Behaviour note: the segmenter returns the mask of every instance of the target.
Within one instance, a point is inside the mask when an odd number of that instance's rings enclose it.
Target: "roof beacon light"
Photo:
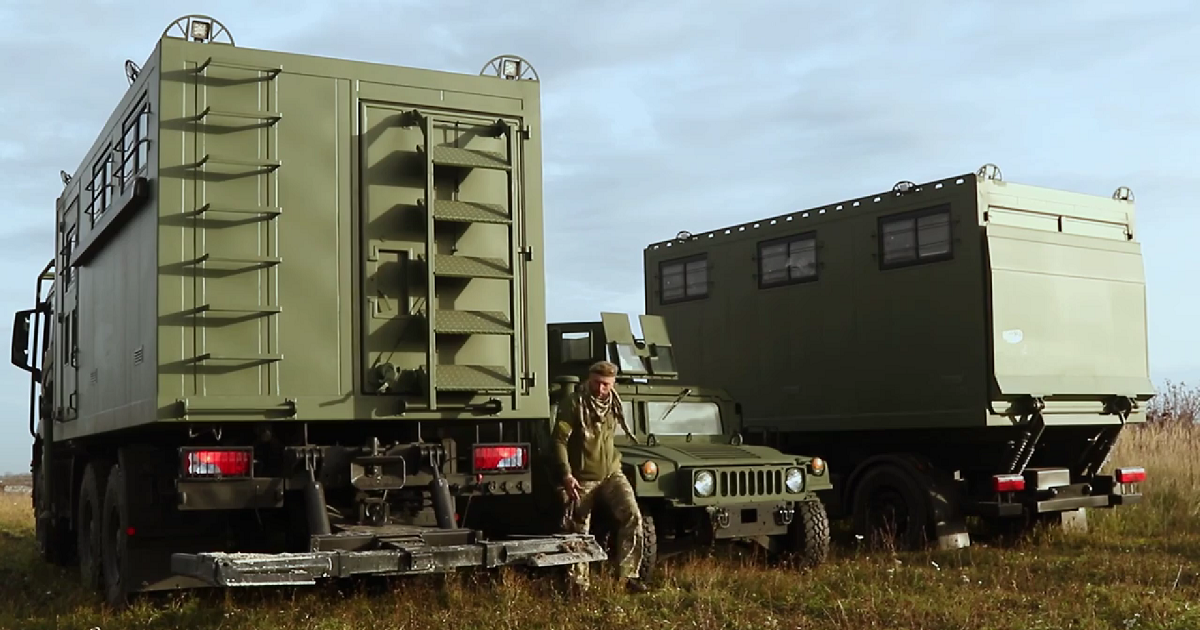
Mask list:
[[[506,79],[517,79],[520,75],[520,60],[510,58],[503,61],[503,74]]]
[[[193,20],[190,25],[190,36],[196,41],[206,41],[209,39],[211,31],[211,22],[200,20]]]

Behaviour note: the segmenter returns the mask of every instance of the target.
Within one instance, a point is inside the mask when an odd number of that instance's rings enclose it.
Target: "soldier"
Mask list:
[[[565,505],[564,528],[580,533],[589,532],[592,511],[597,499],[606,503],[616,518],[616,555],[626,588],[632,592],[641,592],[647,589],[640,580],[640,566],[642,559],[642,517],[632,488],[621,468],[621,457],[613,442],[617,425],[636,442],[626,423],[619,397],[614,387],[618,368],[611,362],[601,360],[590,367],[588,379],[560,403],[553,434]],[[578,563],[569,569],[574,585],[585,591],[589,585],[587,563]]]

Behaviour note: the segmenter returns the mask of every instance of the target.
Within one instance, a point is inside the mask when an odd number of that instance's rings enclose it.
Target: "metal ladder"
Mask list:
[[[522,293],[516,267],[522,256],[528,258],[529,249],[521,247],[515,218],[510,210],[518,207],[518,175],[515,171],[515,157],[519,154],[518,129],[513,123],[499,120],[482,128],[506,139],[506,154],[450,144],[438,144],[435,137],[435,123],[444,123],[477,131],[481,129],[480,123],[460,117],[434,115],[414,109],[410,115],[421,124],[425,143],[417,148],[424,158],[425,176],[424,196],[416,203],[426,211],[426,245],[425,266],[428,297],[422,314],[425,320],[428,346],[426,363],[421,369],[431,411],[438,408],[438,394],[442,392],[466,392],[508,394],[512,396],[511,409],[519,408],[518,388],[524,368],[522,341],[514,323],[521,320]],[[440,224],[478,224],[508,225],[509,250],[507,259],[438,253],[439,242],[436,231]],[[506,173],[507,190],[502,192],[507,205],[464,199],[436,199],[435,175],[440,171],[453,170],[463,173],[481,169],[499,170]],[[508,366],[458,363],[438,364],[437,341],[445,337],[468,337],[475,335],[503,335],[508,337]],[[444,285],[460,285],[479,279],[501,279],[507,281],[506,304],[497,299],[493,310],[461,310],[440,308],[438,289]]]
[[[277,220],[282,216],[281,206],[248,206],[215,204],[210,202],[195,208],[192,216],[198,220],[244,225],[249,222],[264,222],[278,230]],[[249,255],[227,256],[215,255],[207,251],[208,228],[196,227],[196,233],[204,235],[204,245],[197,244],[197,257],[190,262],[198,276],[205,270],[217,267],[231,269],[233,273],[279,267],[283,260],[277,256]],[[204,147],[205,152],[193,166],[200,177],[210,166],[232,167],[239,170],[235,177],[257,177],[274,173],[282,166],[279,159],[249,160],[224,156],[208,152],[203,133],[198,130],[195,136],[198,147]],[[247,111],[235,109],[226,110],[212,107],[212,96],[220,93],[221,87],[207,86],[206,91],[208,104],[194,117],[195,123],[217,126],[220,119],[231,119],[260,122],[259,127],[272,132],[283,116],[277,111]],[[209,300],[207,281],[198,305],[190,313],[196,317],[223,316],[271,317],[281,312],[281,306],[265,304],[244,304],[223,300],[219,295]],[[193,359],[197,364],[214,362],[256,365],[281,361],[283,357],[278,351],[277,327],[268,326],[265,345],[277,351],[260,354],[223,354],[200,351]],[[281,72],[282,68],[252,66],[211,57],[196,68],[197,77],[212,77],[209,71],[215,68],[233,69],[258,73],[256,77],[245,80],[273,82]],[[270,296],[259,295],[261,302],[270,302]],[[197,338],[197,348],[206,345]],[[271,284],[278,286],[277,273]],[[206,187],[220,185],[207,182]]]

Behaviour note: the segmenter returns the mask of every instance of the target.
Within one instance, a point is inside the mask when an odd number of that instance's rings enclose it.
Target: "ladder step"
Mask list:
[[[262,72],[269,73],[267,78],[272,79],[283,71],[281,66],[264,66],[249,64],[243,62],[226,59],[219,57],[210,57],[196,67],[196,73],[204,72],[208,67],[219,67],[242,70]]]
[[[250,355],[224,355],[209,353],[205,353],[195,357],[195,362],[230,362],[253,363],[268,363],[281,361],[283,357],[282,354]]]
[[[435,220],[451,222],[507,224],[512,222],[504,207],[496,204],[443,200],[435,200],[434,205],[433,216]]]
[[[497,258],[488,258],[452,255],[435,255],[434,260],[435,275],[447,277],[489,278],[510,279],[512,275],[505,260]]]
[[[198,122],[208,117],[220,117],[270,121],[272,123],[278,122],[282,117],[279,112],[271,111],[243,112],[245,111],[215,110],[210,105],[200,112],[196,118]]]
[[[210,203],[202,206],[194,212],[198,216],[209,214],[234,214],[257,215],[266,215],[272,218],[281,214],[282,212],[281,208],[277,206],[251,207],[230,207],[215,205]]]
[[[494,311],[475,311],[437,310],[435,328],[437,333],[470,335],[481,334],[513,334],[513,328],[508,316],[504,312]]]
[[[279,257],[265,256],[239,257],[231,257],[213,256],[212,254],[206,253],[195,260],[196,264],[218,263],[219,264],[241,264],[251,266],[272,266],[280,264],[283,260]]]
[[[260,306],[256,305],[252,306],[222,305],[202,304],[191,310],[195,313],[227,313],[250,314],[272,314],[281,313],[282,309],[278,306]]]
[[[447,146],[434,146],[431,155],[431,159],[435,166],[445,166],[507,170],[511,168],[506,157],[497,152],[469,149]]]
[[[211,154],[205,154],[195,165],[195,167],[202,167],[208,164],[216,164],[230,166],[240,166],[271,170],[278,169],[281,165],[281,160],[248,160],[229,158],[218,156]]]
[[[435,389],[439,391],[482,392],[504,392],[516,390],[514,385],[507,369],[501,366],[459,365],[437,365],[436,370],[436,378]]]

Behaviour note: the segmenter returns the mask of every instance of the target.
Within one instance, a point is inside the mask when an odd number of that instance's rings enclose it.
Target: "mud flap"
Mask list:
[[[294,586],[315,585],[318,579],[350,577],[360,575],[393,576],[450,572],[465,567],[527,566],[540,568],[606,560],[608,556],[591,535],[558,535],[441,546],[409,544],[388,548],[357,551],[334,550],[291,553],[237,553],[211,552],[192,554],[176,553],[171,556],[171,569],[175,574],[196,579],[214,587],[257,586]]]

